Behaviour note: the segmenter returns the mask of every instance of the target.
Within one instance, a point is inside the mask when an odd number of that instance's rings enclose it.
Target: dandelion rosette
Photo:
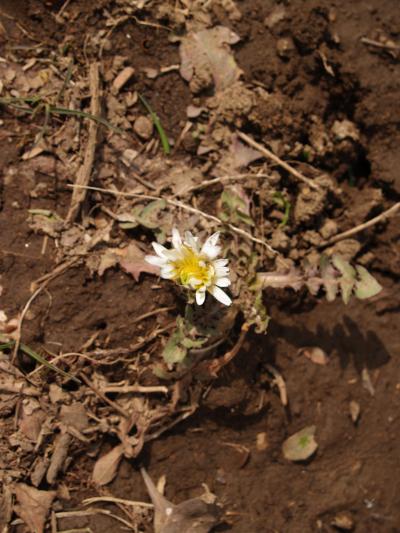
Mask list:
[[[162,278],[172,280],[184,287],[195,291],[196,302],[199,306],[204,303],[207,291],[214,296],[218,301],[227,306],[231,304],[233,300],[221,289],[230,285],[228,259],[217,259],[221,252],[221,248],[218,244],[219,232],[213,233],[201,247],[198,238],[193,236],[191,232],[185,232],[183,241],[178,230],[175,227],[172,231],[172,248],[168,249],[156,242],[151,243],[157,255],[149,255],[144,258],[148,263],[160,267]]]

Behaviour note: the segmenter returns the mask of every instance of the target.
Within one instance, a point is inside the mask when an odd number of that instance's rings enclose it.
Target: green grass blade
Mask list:
[[[28,346],[20,342],[20,350],[27,355],[36,361],[50,369],[66,378],[70,379],[79,384],[81,384],[80,380],[71,374],[67,372],[60,369],[49,362],[40,355],[34,351]],[[15,345],[15,341],[11,341],[0,345],[0,351],[6,349],[12,349]]]
[[[77,110],[73,110],[61,107],[50,106],[50,112],[55,114],[75,116],[88,119],[93,120],[120,134],[124,135],[125,134],[124,130],[112,125],[111,123],[101,117],[92,114]]]
[[[77,378],[71,374],[67,372],[62,370],[50,363],[44,358],[26,345],[20,342],[20,349],[27,355],[48,368],[62,375],[63,376],[68,378],[79,384],[82,382]]]
[[[143,105],[149,113],[156,129],[159,135],[164,152],[167,156],[170,152],[170,145],[166,134],[162,126],[159,118],[157,114],[153,110],[147,101],[142,95],[138,94],[139,97]]]

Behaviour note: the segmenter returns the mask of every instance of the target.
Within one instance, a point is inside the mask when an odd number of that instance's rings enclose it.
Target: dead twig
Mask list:
[[[311,188],[315,190],[321,190],[320,186],[315,183],[310,179],[306,177],[302,174],[262,145],[255,141],[250,137],[246,134],[239,131],[237,134],[239,137],[249,145],[261,152],[264,156],[273,161],[277,164],[283,168],[293,176],[307,184]]]
[[[369,38],[363,37],[359,40],[364,44],[370,45],[379,48],[398,51],[400,50],[400,45],[396,45],[396,44],[392,42],[382,43],[378,41]]]
[[[137,507],[141,507],[151,509],[154,507],[153,504],[145,502],[137,501],[133,501],[120,498],[117,498],[109,496],[101,496],[99,497],[94,497],[83,500],[82,504],[86,506],[86,505],[90,505],[94,503],[102,502],[113,503],[117,503],[128,506]]]
[[[88,139],[85,152],[83,164],[78,171],[76,182],[77,185],[86,185],[89,183],[94,161],[97,140],[98,126],[98,122],[93,120],[89,122],[88,133]],[[90,112],[92,116],[100,116],[100,103],[99,70],[99,64],[96,62],[90,65],[89,76],[89,82],[91,97]],[[83,188],[76,188],[73,192],[69,211],[66,218],[68,223],[75,220],[86,195],[86,190]]]
[[[130,325],[132,325],[142,321],[143,320],[153,316],[156,315],[170,311],[174,310],[175,309],[174,305],[169,307],[164,307],[147,312],[130,322]]]
[[[174,206],[193,213],[197,214],[222,226],[225,225],[235,233],[251,241],[263,246],[271,253],[284,261],[279,252],[273,248],[266,242],[253,236],[248,232],[232,224],[223,222],[222,220],[215,216],[183,203],[179,201],[168,198],[163,198],[167,204]],[[98,187],[94,187],[75,184],[69,184],[68,187],[75,188],[83,188],[116,196],[130,197],[135,198],[140,198],[144,200],[160,200],[160,196],[147,195],[136,193],[119,191],[110,189],[106,189]]]
[[[249,326],[246,322],[242,326],[240,335],[236,343],[231,350],[226,353],[225,355],[210,362],[208,369],[212,376],[217,377],[220,370],[236,357],[242,347],[246,337],[249,330]]]
[[[116,385],[108,385],[101,389],[101,392],[106,393],[120,393],[118,394],[136,393],[148,394],[157,393],[168,394],[169,390],[167,386],[142,386],[138,384],[132,385],[124,385],[120,386]]]
[[[129,419],[130,415],[123,409],[117,404],[111,400],[104,394],[95,387],[90,381],[85,374],[81,372],[79,376],[82,380],[99,398],[109,405],[116,411],[124,417],[124,418]]]
[[[319,245],[318,248],[324,248],[337,242],[352,236],[389,218],[395,215],[400,209],[400,202],[398,202],[379,215],[373,218],[368,221],[350,229],[336,235],[327,241]]]

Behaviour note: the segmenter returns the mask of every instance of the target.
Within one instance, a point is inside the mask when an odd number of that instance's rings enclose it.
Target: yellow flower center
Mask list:
[[[183,245],[182,250],[182,258],[173,262],[174,270],[174,279],[179,280],[180,283],[185,286],[189,285],[193,279],[197,280],[198,284],[196,282],[196,288],[205,287],[210,286],[214,273],[214,267],[209,261],[198,254],[189,247]]]

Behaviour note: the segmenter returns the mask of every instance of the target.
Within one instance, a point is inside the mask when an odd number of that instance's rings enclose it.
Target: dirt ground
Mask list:
[[[345,531],[364,533],[400,533],[400,336],[398,332],[400,292],[399,212],[329,247],[328,240],[377,216],[400,201],[400,74],[400,11],[397,0],[310,0],[166,1],[0,0],[0,97],[43,96],[53,107],[46,120],[45,107],[30,115],[0,100],[0,309],[9,320],[20,316],[31,295],[41,287],[23,318],[20,341],[50,361],[59,356],[62,369],[86,381],[79,384],[46,368],[39,369],[21,348],[15,363],[39,394],[0,390],[0,480],[2,491],[0,522],[3,531],[152,532],[152,514],[148,509],[103,501],[83,507],[83,499],[97,496],[144,502],[150,501],[139,470],[144,465],[154,480],[166,475],[165,495],[175,504],[204,493],[204,483],[222,507],[223,517],[213,530],[237,533],[289,533]],[[198,372],[179,370],[165,380],[160,373],[161,353],[185,303],[179,288],[138,265],[139,258],[122,260],[116,251],[136,242],[135,253],[149,252],[155,236],[175,223],[182,229],[209,231],[214,222],[168,203],[155,223],[126,217],[140,202],[140,195],[175,198],[206,214],[221,217],[222,180],[202,190],[200,182],[245,169],[250,177],[239,193],[251,202],[248,213],[257,223],[247,224],[243,213],[226,221],[269,243],[292,269],[330,249],[367,268],[384,288],[370,300],[326,301],[322,293],[268,288],[262,294],[270,319],[266,335],[250,329],[234,358],[212,377],[200,363]],[[223,74],[237,77],[220,91],[197,66],[190,82],[182,76],[179,39],[192,32],[220,26],[228,28],[238,37],[227,47],[238,68]],[[328,185],[321,196],[278,165],[258,157],[230,167],[230,135],[239,131],[258,141],[315,183]],[[254,254],[260,257],[257,272],[279,267],[273,254],[225,226],[226,252],[239,271]],[[89,190],[71,216],[72,187],[82,171],[91,126],[97,129],[89,186],[138,194],[135,198]],[[15,485],[26,484],[53,496],[46,510],[46,526],[28,524],[21,509],[27,501],[12,490]],[[316,425],[317,452],[305,461],[291,462],[281,453],[284,440],[306,426]],[[207,363],[237,346],[248,294],[232,288],[237,310],[223,343],[207,355]],[[107,124],[55,110],[68,108],[94,114],[90,68],[100,65],[101,113]],[[104,484],[93,478],[94,465],[122,442],[127,446],[115,473]],[[121,411],[132,407],[162,414],[162,422],[142,421],[122,432]],[[137,94],[142,95],[157,114],[172,147],[168,155]],[[167,387],[166,391],[140,394],[98,390],[135,383],[148,387]],[[47,469],[59,441],[67,434],[66,453],[52,478]],[[319,346],[328,358],[316,365],[300,349]],[[273,375],[274,368],[284,380],[289,403],[285,406]],[[127,66],[135,71],[118,89],[114,79]],[[267,180],[253,179],[256,171],[267,173]],[[5,360],[10,361],[13,350],[4,348]],[[31,412],[38,413],[34,424],[27,421]],[[285,221],[282,205],[291,208]],[[18,101],[26,107],[37,103]]]

